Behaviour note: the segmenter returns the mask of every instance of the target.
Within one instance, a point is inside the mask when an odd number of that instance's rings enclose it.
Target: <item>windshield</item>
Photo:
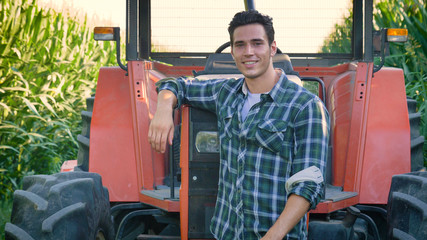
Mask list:
[[[213,52],[221,45],[229,40],[227,29],[229,23],[235,13],[244,10],[244,4],[242,0],[222,0],[210,1],[188,0],[173,1],[169,0],[157,0],[152,2],[152,52]],[[310,0],[306,1],[286,0],[272,0],[268,1],[255,1],[257,10],[272,17],[276,34],[275,38],[278,46],[285,53],[320,53],[324,44],[335,30],[335,25],[343,23],[345,17],[349,17],[352,6],[351,1],[345,0]],[[351,53],[351,48],[338,50],[341,53]],[[352,38],[349,34],[346,38]]]

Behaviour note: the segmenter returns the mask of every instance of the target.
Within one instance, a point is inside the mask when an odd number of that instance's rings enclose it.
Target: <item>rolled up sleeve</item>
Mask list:
[[[312,166],[319,168],[323,176],[324,176],[328,154],[329,132],[329,116],[326,109],[320,99],[316,98],[308,102],[299,112],[295,120],[295,155],[292,164],[292,169],[291,174],[293,175]],[[317,183],[314,181],[302,181],[296,183],[291,186],[291,190],[286,194],[295,194],[304,197],[311,205],[311,209],[315,208],[322,198],[324,198],[325,186],[324,181]]]
[[[165,78],[156,83],[158,93],[159,91],[165,90],[169,90],[174,93],[177,98],[177,109],[184,104],[189,104],[195,107],[198,107],[214,112],[216,111],[216,100],[221,89],[223,85],[225,79],[205,80],[201,81],[196,78]]]

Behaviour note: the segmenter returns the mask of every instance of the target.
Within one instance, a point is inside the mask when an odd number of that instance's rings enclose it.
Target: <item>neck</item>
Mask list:
[[[271,70],[268,71],[263,75],[256,78],[249,78],[245,77],[245,82],[248,88],[251,93],[264,93],[268,92],[272,89],[279,79],[281,74],[281,72],[275,70],[271,65]]]

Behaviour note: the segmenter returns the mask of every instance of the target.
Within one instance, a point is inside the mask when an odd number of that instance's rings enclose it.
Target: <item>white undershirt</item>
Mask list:
[[[247,117],[248,113],[252,106],[259,102],[260,102],[261,93],[254,94],[247,91],[248,96],[244,103],[244,104],[241,111],[242,119],[242,121],[245,121],[246,117]]]

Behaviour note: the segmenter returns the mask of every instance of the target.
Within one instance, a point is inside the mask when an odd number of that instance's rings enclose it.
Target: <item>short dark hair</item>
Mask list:
[[[229,25],[228,29],[230,36],[230,41],[231,47],[233,44],[233,38],[234,30],[238,27],[250,24],[258,23],[262,25],[264,28],[268,38],[268,42],[270,46],[274,40],[274,34],[275,34],[273,26],[272,18],[266,15],[264,15],[255,10],[247,10],[249,11],[244,11],[236,13]]]

